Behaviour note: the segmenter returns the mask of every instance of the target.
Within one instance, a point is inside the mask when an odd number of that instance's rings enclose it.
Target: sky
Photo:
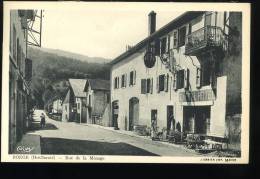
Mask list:
[[[148,36],[148,13],[153,10],[157,13],[156,18],[156,28],[157,30],[184,12],[179,11],[175,11],[168,8],[162,9],[156,9],[156,7],[151,7],[147,6],[139,8],[138,7],[132,8],[115,8],[111,7],[105,8],[95,8],[91,7],[83,9],[64,9],[60,8],[54,9],[47,9],[43,11],[42,34],[42,47],[63,50],[93,57],[102,57],[110,59],[113,59],[118,56],[126,50],[126,45],[134,45]]]

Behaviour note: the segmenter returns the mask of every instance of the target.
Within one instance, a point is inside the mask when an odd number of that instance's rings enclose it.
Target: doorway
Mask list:
[[[129,131],[132,131],[134,129],[134,125],[137,125],[139,120],[139,99],[135,97],[134,97],[130,99],[129,102]]]
[[[151,129],[155,131],[157,130],[157,110],[151,110]]]
[[[116,127],[114,128],[118,129],[118,121],[119,109],[118,100],[114,101],[112,103],[112,127]]]
[[[184,122],[184,132],[187,133],[205,134],[209,133],[209,129],[210,125],[209,126],[210,116],[210,106],[185,106],[183,110]]]
[[[169,131],[172,130],[174,131],[175,129],[175,120],[173,112],[173,107],[172,105],[168,105],[167,108],[167,134],[169,134]]]

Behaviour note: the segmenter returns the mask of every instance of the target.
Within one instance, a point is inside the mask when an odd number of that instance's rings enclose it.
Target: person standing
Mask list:
[[[152,140],[156,139],[157,135],[157,114],[154,114],[154,116],[151,121],[151,134]]]
[[[45,116],[43,112],[40,117],[41,119],[40,124],[42,129],[43,127],[44,129],[46,121],[45,120]]]

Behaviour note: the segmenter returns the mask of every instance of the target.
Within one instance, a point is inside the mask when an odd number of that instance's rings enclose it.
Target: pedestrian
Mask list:
[[[42,129],[43,127],[44,129],[46,121],[45,120],[45,116],[43,112],[40,117],[41,119],[40,124]]]
[[[156,115],[155,113],[154,118],[152,118],[151,123],[151,134],[152,140],[155,140],[157,137],[157,113]]]

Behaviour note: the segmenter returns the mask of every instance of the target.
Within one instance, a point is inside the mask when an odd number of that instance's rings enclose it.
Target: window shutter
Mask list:
[[[173,49],[173,41],[174,37],[173,39],[173,34],[169,36],[169,49]]]
[[[159,87],[159,76],[157,76],[156,81],[156,88],[158,94],[160,92]]]
[[[120,82],[119,77],[117,77],[117,88],[119,88],[119,86]]]
[[[188,69],[184,71],[184,88],[188,89],[189,87],[189,69]]]
[[[127,74],[125,74],[125,82],[124,87],[126,87],[127,81]]]
[[[174,72],[173,77],[173,89],[176,90],[177,90],[177,72]]]
[[[133,71],[133,85],[137,84],[136,83],[136,71]]]
[[[178,46],[178,30],[174,30],[173,33],[173,48],[177,48]]]
[[[153,78],[151,78],[150,81],[150,92],[152,95],[153,91]]]
[[[169,75],[167,74],[164,79],[164,91],[167,92],[168,90],[168,89]]]
[[[199,88],[201,87],[201,69],[199,68],[197,68],[196,75],[196,87]]]
[[[147,90],[146,89],[146,79],[141,79],[141,94],[145,94]]]

